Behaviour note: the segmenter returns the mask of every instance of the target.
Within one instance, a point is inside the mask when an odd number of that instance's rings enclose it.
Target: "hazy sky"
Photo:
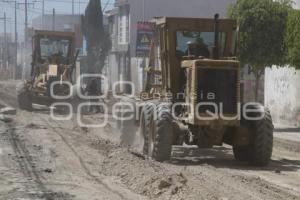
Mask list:
[[[294,1],[296,4],[296,8],[300,9],[299,8],[300,4],[300,0],[294,0]]]
[[[44,0],[45,6],[45,14],[51,14],[54,7],[57,14],[72,14],[72,0]],[[14,10],[14,0],[0,0],[0,18],[3,18],[4,11],[9,19],[7,23],[7,33],[11,32],[14,33],[14,23],[15,19]],[[26,0],[30,3],[34,3],[28,6],[28,22],[30,27],[33,18],[37,16],[42,14],[42,4],[43,0]],[[19,3],[24,3],[18,5],[17,14],[18,20],[17,18],[18,32],[19,38],[23,38],[24,34],[24,27],[25,19],[24,4],[25,0],[15,0]],[[89,0],[74,0],[74,14],[83,14]],[[101,0],[103,9],[105,6],[105,10],[112,8],[114,0]],[[3,32],[4,27],[3,20],[0,20],[0,32]]]
[[[44,0],[45,4],[45,14],[51,14],[54,7],[57,14],[72,14],[72,0]],[[4,12],[6,12],[7,17],[10,18],[7,24],[7,32],[14,33],[14,0],[0,0],[0,18],[4,18],[3,17]],[[31,24],[31,19],[42,14],[42,4],[43,0],[27,0],[30,3],[34,3],[34,5],[30,5],[28,9],[28,17],[29,27]],[[24,5],[20,4],[18,7],[18,13],[17,18],[18,30],[19,38],[23,38],[24,34],[24,22],[25,20]],[[80,14],[84,13],[84,11],[89,0],[74,0],[74,8],[75,14]],[[106,10],[109,9],[113,6],[114,0],[101,0],[103,7],[106,7]],[[293,0],[296,4],[295,8],[300,8],[300,0]],[[0,20],[0,32],[3,32],[3,20]],[[24,3],[25,0],[15,0],[19,3]],[[12,3],[3,2],[5,1],[11,2]],[[184,0],[187,1],[189,0]]]

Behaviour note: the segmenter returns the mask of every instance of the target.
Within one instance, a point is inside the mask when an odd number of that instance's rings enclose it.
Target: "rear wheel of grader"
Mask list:
[[[121,98],[120,105],[121,112],[120,112],[118,117],[120,117],[117,121],[117,126],[120,131],[121,134],[120,139],[122,144],[126,145],[131,146],[134,144],[136,137],[135,138],[137,129],[136,124],[136,115],[135,117],[136,109],[135,103],[132,99],[126,98],[122,99]]]
[[[270,160],[271,160],[273,145],[273,132],[274,128],[272,123],[272,119],[269,111],[266,111],[263,119],[255,122],[254,125],[253,132],[254,130],[254,136],[252,142],[250,146],[249,160],[252,165],[259,166],[264,166],[268,165]]]
[[[26,85],[27,84],[23,82],[18,84],[16,89],[17,93],[17,97],[19,108],[24,110],[31,111],[32,111],[32,99],[30,93],[27,88]]]
[[[171,155],[173,139],[173,133],[172,116],[170,106],[165,104],[160,104],[155,108],[157,109],[152,112],[153,113],[151,117],[149,128],[149,134],[147,135],[148,151],[148,156],[153,159],[157,161],[162,162],[170,159]]]
[[[244,147],[236,147],[234,146],[233,148],[234,156],[237,161],[243,161],[241,162],[248,161],[249,155],[249,148],[248,146]]]

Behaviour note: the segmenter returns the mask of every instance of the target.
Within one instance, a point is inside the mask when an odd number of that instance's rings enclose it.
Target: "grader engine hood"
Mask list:
[[[187,100],[190,105],[190,123],[200,125],[238,125],[239,121],[238,117],[239,113],[240,93],[240,85],[239,62],[232,60],[219,60],[201,59],[199,60],[195,60],[183,61],[182,67],[186,68],[187,74]]]

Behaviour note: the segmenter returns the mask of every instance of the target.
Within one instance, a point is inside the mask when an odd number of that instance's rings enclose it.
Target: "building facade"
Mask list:
[[[137,23],[143,21],[148,21],[156,17],[160,17],[164,16],[171,17],[184,17],[207,18],[212,18],[215,13],[219,13],[221,17],[225,17],[227,8],[234,0],[191,0],[187,1],[177,0],[116,0],[114,9],[111,10],[106,13],[108,18],[110,32],[112,40],[112,49],[108,61],[108,66],[107,73],[112,86],[114,82],[121,81],[132,81],[135,86],[135,92],[141,91],[142,79],[142,69],[145,65],[145,59],[137,57],[136,52],[137,30]],[[120,90],[126,90],[126,88],[121,87]]]

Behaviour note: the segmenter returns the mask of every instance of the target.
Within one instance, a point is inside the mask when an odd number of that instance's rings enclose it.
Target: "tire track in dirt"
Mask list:
[[[35,169],[34,165],[35,165],[33,160],[26,146],[20,139],[18,135],[15,131],[16,130],[14,126],[14,124],[8,124],[8,130],[7,128],[8,133],[9,141],[17,158],[16,160],[18,164],[22,174],[29,179],[33,180],[40,194],[37,194],[38,198],[40,198],[48,200],[56,200],[60,199],[65,200],[69,199],[68,195],[56,193],[48,189],[42,181],[39,172]],[[30,193],[30,190],[26,192]],[[61,197],[56,197],[59,196]]]
[[[211,195],[214,193],[220,188],[225,188],[230,192],[249,192],[249,196],[245,195],[241,195],[240,198],[251,197],[250,192],[242,187],[249,186],[250,190],[254,193],[260,192],[256,198],[263,197],[269,197],[270,200],[273,196],[276,199],[298,199],[297,197],[286,194],[283,194],[282,188],[278,187],[263,180],[249,178],[249,174],[236,176],[237,175],[230,171],[211,168],[211,164],[207,166],[198,166],[200,167],[204,167],[204,172],[208,171],[208,178],[204,176],[202,170],[195,169],[191,166],[187,167],[190,169],[191,167],[191,172],[187,173],[188,178],[189,182],[193,180],[198,185],[194,189],[198,191],[199,187],[204,187],[200,190],[201,192],[197,199],[213,199],[218,199],[218,195]],[[120,155],[114,155],[109,160],[112,164],[107,166],[107,173],[113,170],[117,171],[113,175],[121,174],[123,181],[128,182],[130,186],[130,184],[141,184],[141,180],[145,177],[141,174],[143,178],[137,179],[132,180],[132,177],[137,177],[136,173],[148,173],[148,171],[145,171],[144,161],[140,161],[142,162],[141,166],[134,166],[138,161],[133,158],[135,160],[127,166],[130,168],[134,168],[133,172],[128,173],[128,170],[116,168],[114,160],[118,159],[120,157],[124,158],[124,154],[120,152]],[[71,135],[71,130],[61,133],[61,124],[57,123],[58,127],[56,128],[52,126],[54,126],[53,121],[47,123],[53,132],[55,132],[70,149],[77,158],[81,166],[85,167],[87,171],[84,172],[96,182],[103,185],[103,182],[93,175],[88,169],[88,167],[78,153],[78,148],[77,151],[71,141],[62,134]],[[179,169],[176,167],[162,164],[162,166],[167,168],[166,171],[170,171],[169,167],[170,168],[174,168],[174,172]],[[292,162],[288,160],[275,161],[278,162],[290,164]],[[288,142],[278,146],[290,147],[291,146]],[[123,178],[123,173],[129,174],[124,177]],[[300,147],[297,145],[291,145],[294,147]],[[127,158],[125,154],[125,159],[131,159],[131,157]],[[228,182],[228,176],[232,180]],[[203,179],[204,183],[198,182]],[[113,194],[115,192],[109,188],[109,191],[112,191]],[[29,174],[31,169],[29,163]],[[207,184],[207,179],[209,180],[210,184]],[[118,164],[125,161],[119,161]],[[38,174],[39,178],[43,178]],[[108,177],[111,174],[107,174]],[[232,188],[237,187],[233,190]],[[20,162],[25,162],[21,160]],[[278,196],[275,194],[278,193]]]
[[[278,138],[274,138],[274,146],[277,148],[282,148],[287,150],[287,151],[300,153],[300,142],[294,141]]]
[[[25,163],[21,160],[17,159],[18,163],[22,169],[22,173],[27,177],[32,178],[37,184],[39,189],[46,195],[51,193],[42,182],[40,177],[37,171],[32,167],[34,164],[29,154],[29,150],[26,150],[25,144],[21,144],[21,142],[18,138],[17,134],[14,131],[14,127],[9,127],[13,132],[10,139],[11,144],[18,157],[24,157]],[[45,119],[42,120],[48,125],[49,129],[50,128],[57,134],[68,147],[77,158],[84,172],[93,180],[97,183],[101,185],[108,191],[117,196],[121,199],[127,199],[123,194],[118,191],[114,190],[109,186],[91,173],[80,156],[75,149],[59,131],[55,129],[51,123]],[[15,89],[13,90],[9,90],[9,92],[4,92],[0,91],[0,100],[7,102],[9,102],[9,106],[14,106],[12,107],[18,108],[17,98],[15,93]],[[0,88],[3,87],[4,83],[0,81]],[[48,196],[46,200],[53,200]],[[15,88],[16,83],[11,87]],[[66,198],[62,200],[67,200]],[[42,197],[45,198],[47,197]]]
[[[106,190],[116,195],[121,199],[127,199],[125,196],[118,191],[114,190],[105,183],[102,181],[97,177],[92,174],[86,165],[82,158],[75,149],[61,133],[54,127],[53,127],[52,123],[54,123],[59,127],[60,125],[56,122],[53,121],[51,124],[47,119],[42,118],[43,121],[47,124],[50,129],[58,135],[61,139],[68,147],[72,152],[79,162],[81,167],[85,173],[87,175],[93,180],[104,187]]]

